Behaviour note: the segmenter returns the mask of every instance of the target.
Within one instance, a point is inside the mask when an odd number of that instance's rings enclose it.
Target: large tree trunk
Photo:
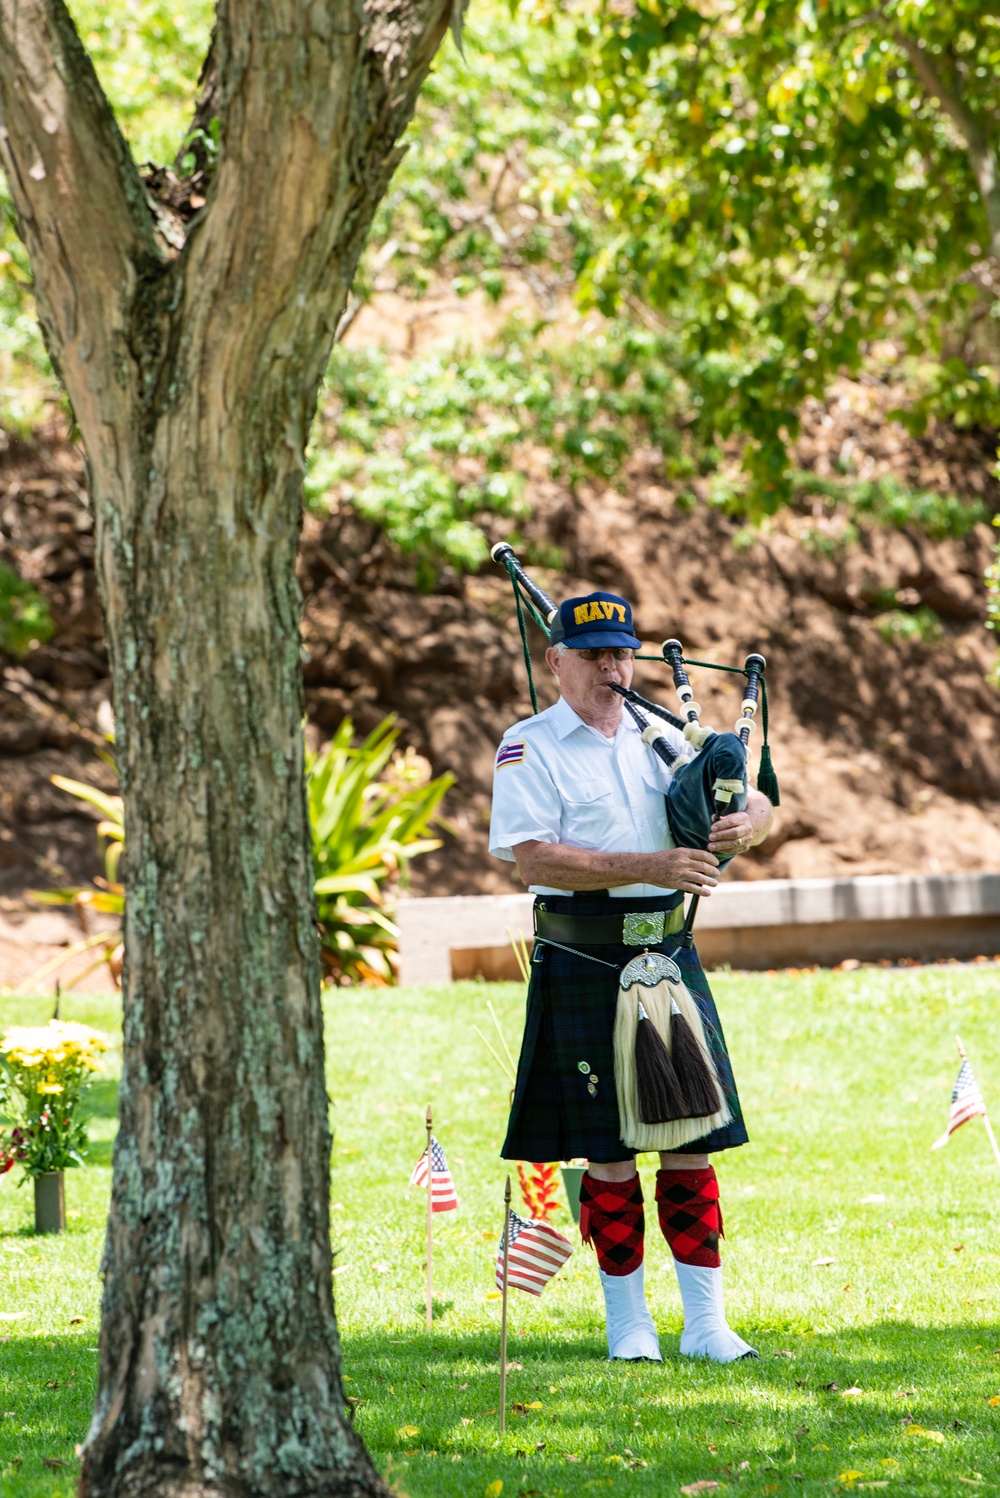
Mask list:
[[[346,3],[235,1],[221,7],[213,55],[222,145],[208,204],[180,249],[164,240],[62,0],[0,0],[0,146],[34,267],[41,319],[86,443],[113,682],[126,831],[125,1044],[121,1113],[104,1269],[99,1395],[84,1454],[83,1495],[280,1495],[375,1493],[383,1488],[345,1416],[332,1297],[328,1205],[329,1140],[301,731],[303,707],[295,568],[304,448],[318,385],[364,236],[395,162],[395,145],[449,17],[449,0],[368,0],[364,12]]]

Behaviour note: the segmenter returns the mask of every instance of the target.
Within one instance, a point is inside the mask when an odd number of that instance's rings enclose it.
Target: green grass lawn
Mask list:
[[[607,1365],[595,1260],[582,1246],[540,1300],[512,1291],[508,1430],[497,1433],[499,1304],[493,1296],[492,1257],[502,1221],[503,1167],[496,1156],[506,1113],[506,1083],[474,1032],[491,997],[513,1045],[524,999],[516,987],[467,984],[439,990],[338,992],[328,996],[329,1073],[335,1132],[332,1190],[337,1306],[357,1426],[392,1485],[416,1498],[458,1495],[670,1494],[698,1481],[744,1495],[825,1492],[853,1487],[932,1495],[1000,1488],[1000,1380],[996,1238],[1000,1177],[978,1120],[933,1155],[958,1065],[951,1036],[960,1031],[1000,1123],[1000,972],[994,967],[715,977],[753,1142],[718,1160],[728,1235],[724,1251],[731,1321],[762,1351],[760,1362],[719,1367],[679,1359],[680,1304],[666,1246],[654,1230],[647,1237],[647,1283],[666,1358],[662,1367]],[[76,1472],[74,1447],[86,1430],[94,1378],[102,1218],[108,1187],[114,1087],[106,1085],[98,1100],[95,1164],[68,1177],[69,1230],[62,1239],[32,1237],[31,1191],[0,1182],[0,1496],[72,1493]],[[422,1111],[429,1100],[459,1190],[460,1209],[435,1219],[437,1315],[430,1334],[423,1325],[425,1199],[405,1184],[424,1141]],[[76,999],[67,1016],[115,1029],[114,1001]],[[9,999],[0,1006],[2,1023],[43,1019],[45,1003]],[[643,1169],[651,1207],[653,1161]],[[557,1224],[574,1236],[567,1210]]]

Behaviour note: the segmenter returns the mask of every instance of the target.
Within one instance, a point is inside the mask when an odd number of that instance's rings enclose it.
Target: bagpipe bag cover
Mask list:
[[[714,811],[716,781],[742,781],[743,790],[733,794],[728,806],[728,812],[744,811],[747,804],[747,748],[734,732],[712,734],[695,757],[677,766],[666,794],[668,821],[676,847],[707,849]],[[721,858],[720,868],[729,862],[729,858]]]

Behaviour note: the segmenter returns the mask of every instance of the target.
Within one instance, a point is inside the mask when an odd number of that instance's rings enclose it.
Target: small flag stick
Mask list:
[[[985,1099],[984,1102],[983,1122],[988,1136],[998,1168],[1000,1168],[1000,1149],[991,1124],[985,1109]],[[969,1060],[960,1037],[956,1035],[955,1040],[960,1055],[963,1061]]]
[[[511,1196],[511,1182],[509,1173],[506,1178],[505,1195],[502,1274],[501,1336],[500,1361],[500,1395],[499,1428],[501,1435],[505,1431],[506,1397],[508,1280],[508,1269],[510,1238]]]
[[[426,1324],[429,1331],[432,1327],[433,1313],[433,1160],[432,1151],[432,1109],[429,1103],[426,1110],[427,1152],[427,1276],[426,1303]]]

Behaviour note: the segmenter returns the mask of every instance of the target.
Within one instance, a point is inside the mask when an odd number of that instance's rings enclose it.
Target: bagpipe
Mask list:
[[[610,682],[650,749],[672,773],[665,796],[668,825],[674,846],[706,850],[712,825],[718,818],[747,807],[747,750],[759,706],[762,710],[763,745],[757,779],[758,789],[777,806],[780,797],[767,742],[766,661],[760,653],[749,654],[741,669],[686,659],[678,639],[664,642],[660,656],[636,655],[636,659],[669,665],[681,712],[674,713],[629,688]],[[700,896],[692,894],[672,955],[646,949],[621,969],[614,1035],[615,1071],[622,1139],[635,1150],[675,1150],[725,1124],[730,1116],[699,1008],[683,980],[676,956],[693,945],[693,928]],[[538,711],[526,625],[526,613],[547,635],[558,606],[529,576],[509,544],[500,543],[491,550],[492,559],[506,570],[512,585],[533,710]],[[701,711],[685,668],[691,664],[745,677],[740,713],[732,731],[720,733],[700,722]],[[661,726],[664,721],[684,736],[685,749],[677,748]]]

